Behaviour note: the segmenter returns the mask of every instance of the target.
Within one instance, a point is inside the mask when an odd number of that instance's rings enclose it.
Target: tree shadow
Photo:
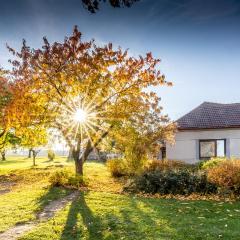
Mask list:
[[[120,211],[125,222],[132,225],[133,227],[131,233],[133,235],[128,237],[135,239],[134,238],[136,235],[144,239],[149,239],[147,238],[154,239],[159,237],[159,236],[163,237],[167,237],[167,239],[173,237],[174,231],[174,229],[170,227],[169,222],[164,218],[157,216],[155,216],[153,206],[147,206],[143,200],[138,198],[132,197],[129,200],[129,204],[128,208],[125,208]],[[156,230],[149,232],[147,229],[150,227]],[[140,205],[144,206],[145,210],[141,209]]]
[[[57,225],[60,227],[58,231],[60,235],[59,240],[68,240],[87,239],[91,240],[112,239],[119,239],[121,235],[125,239],[170,239],[176,236],[176,230],[166,213],[166,209],[162,208],[162,203],[156,204],[154,200],[147,199],[131,196],[124,196],[116,194],[112,194],[108,193],[103,195],[84,191],[86,192],[78,192],[77,197],[70,201],[68,207],[58,216]],[[42,209],[52,201],[63,197],[70,194],[73,191],[62,188],[54,187],[53,188],[49,188],[45,195],[38,200],[39,208]]]
[[[154,205],[149,205],[142,199],[136,198],[132,196],[128,196],[128,199],[122,198],[122,196],[116,195],[115,201],[111,202],[115,194],[110,194],[110,201],[107,201],[108,197],[106,195],[100,202],[100,210],[94,205],[92,205],[92,195],[86,196],[93,193],[91,192],[79,192],[79,195],[71,202],[69,208],[66,209],[67,217],[60,220],[62,226],[64,225],[63,229],[60,234],[60,240],[68,240],[87,239],[91,240],[112,239],[119,239],[120,235],[126,239],[156,239],[159,237],[171,238],[175,235],[174,230],[170,225],[167,219],[154,213],[156,209]],[[51,201],[68,195],[71,191],[63,188],[58,188],[50,188],[48,192],[39,199],[39,208],[43,209]],[[99,200],[97,195],[97,204],[99,204]],[[153,227],[154,231],[150,231]]]
[[[53,163],[55,161],[53,160],[47,160],[43,161],[43,163]]]
[[[147,207],[142,199],[136,199],[133,197],[129,198],[127,204],[122,206],[118,206],[119,210],[114,211],[114,206],[105,202],[101,203],[106,205],[103,209],[102,213],[93,213],[87,203],[84,197],[89,193],[85,192],[81,192],[76,200],[72,202],[68,212],[67,218],[60,240],[80,239],[85,238],[90,240],[113,239],[119,239],[120,235],[126,239],[156,239],[160,236],[167,239],[172,237],[176,234],[173,228],[170,226],[168,221],[164,218],[158,219],[160,217],[152,213],[154,211],[153,206]],[[156,231],[149,231],[153,228]],[[140,208],[144,205],[143,209]]]
[[[65,225],[60,239],[62,240],[77,239],[81,239],[84,233],[83,232],[79,227],[78,224],[78,220],[81,216],[84,227],[83,225],[83,227],[87,229],[88,235],[88,239],[96,239],[100,240],[103,239],[102,230],[102,226],[101,221],[99,217],[94,216],[91,210],[88,206],[85,199],[86,192],[80,192],[79,196],[76,200],[72,202],[70,207]]]
[[[48,188],[47,192],[38,199],[37,202],[38,207],[36,211],[37,213],[41,212],[44,208],[45,207],[53,201],[56,200],[60,199],[68,195],[72,192],[72,190],[61,187],[52,187]]]

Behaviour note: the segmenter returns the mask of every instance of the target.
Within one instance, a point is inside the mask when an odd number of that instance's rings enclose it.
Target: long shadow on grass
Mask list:
[[[37,202],[38,206],[38,207],[37,211],[39,212],[47,205],[51,202],[55,200],[60,199],[66,196],[71,193],[71,190],[59,187],[50,187],[44,195],[39,198]]]
[[[168,221],[167,221],[165,217],[159,216],[159,214],[153,206],[149,207],[147,206],[143,200],[139,198],[131,197],[131,199],[129,199],[129,207],[127,208],[121,209],[121,213],[125,222],[127,222],[132,225],[132,234],[134,234],[139,237],[136,239],[140,239],[141,236],[144,240],[149,238],[154,239],[158,239],[159,237],[169,239],[175,236],[175,229],[170,226]],[[154,231],[153,231],[149,229],[154,229]],[[132,236],[134,239],[134,235]],[[130,239],[132,239],[131,236]]]
[[[163,218],[158,218],[154,212],[154,209],[147,207],[142,200],[129,197],[126,202],[119,198],[119,207],[117,198],[115,204],[111,204],[105,199],[102,203],[102,212],[99,216],[98,213],[92,212],[85,199],[87,192],[81,192],[79,198],[72,202],[68,214],[60,240],[80,239],[83,237],[87,237],[87,239],[95,240],[108,239],[119,239],[120,237],[124,237],[124,239],[158,239],[155,237],[172,237],[175,235],[174,230],[170,227],[168,222]],[[103,236],[103,231],[106,234]]]
[[[85,228],[87,228],[88,234],[88,239],[96,239],[100,240],[103,239],[102,232],[101,234],[102,226],[101,221],[99,217],[94,216],[91,210],[88,206],[85,200],[85,194],[87,193],[82,192],[79,194],[79,198],[72,202],[69,210],[65,226],[60,239],[62,240],[77,239],[81,239],[80,237],[84,235],[78,227],[78,217],[81,217]]]

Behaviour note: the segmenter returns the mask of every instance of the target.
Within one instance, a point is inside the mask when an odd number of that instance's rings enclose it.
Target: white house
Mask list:
[[[198,162],[199,160],[206,159],[213,157],[224,157],[231,158],[229,157],[240,158],[240,103],[226,104],[213,103],[209,102],[205,102],[179,119],[177,120],[178,128],[178,132],[176,133],[175,144],[173,145],[166,144],[166,156],[168,159],[185,161],[185,162],[192,163]]]

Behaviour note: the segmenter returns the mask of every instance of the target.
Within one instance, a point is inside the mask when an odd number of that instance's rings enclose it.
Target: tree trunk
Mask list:
[[[80,154],[81,150],[79,146],[76,150],[74,149],[72,150],[72,154],[75,164],[75,169],[76,175],[84,176],[83,175],[83,160],[82,162],[80,158]]]
[[[28,158],[31,158],[32,153],[32,149],[29,149],[28,156]]]
[[[33,164],[33,166],[36,166],[36,160],[37,152],[38,151],[32,150]]]
[[[75,164],[76,172],[77,175],[83,176],[83,163],[84,163],[82,159],[83,158],[79,158],[75,160]]]
[[[75,159],[76,174],[81,175],[82,177],[83,173],[83,165],[90,153],[92,152],[93,148],[91,145],[91,141],[88,141],[87,145],[84,151],[81,156],[80,158],[80,150],[76,158]]]
[[[93,149],[97,147],[100,142],[108,135],[109,131],[113,126],[114,125],[111,125],[108,131],[104,132],[98,140],[92,145],[90,139],[87,143],[87,145],[84,151],[81,155],[80,157],[80,154],[81,150],[80,146],[81,140],[79,140],[77,147],[77,149],[73,151],[73,157],[75,161],[75,167],[77,176],[78,175],[83,176],[83,165],[84,163],[87,159],[89,155],[93,150]]]
[[[1,153],[2,161],[6,161],[6,154],[5,150],[2,150]]]

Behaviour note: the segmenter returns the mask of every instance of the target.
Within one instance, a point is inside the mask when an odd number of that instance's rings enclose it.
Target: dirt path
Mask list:
[[[50,204],[45,207],[41,213],[37,214],[37,220],[31,222],[27,222],[22,224],[18,224],[13,227],[2,233],[0,233],[0,240],[15,240],[27,232],[31,230],[39,224],[37,223],[43,222],[48,220],[54,216],[56,212],[64,208],[68,202],[70,202],[74,200],[78,197],[79,193],[79,192],[76,191],[61,199],[56,200],[51,202]]]

